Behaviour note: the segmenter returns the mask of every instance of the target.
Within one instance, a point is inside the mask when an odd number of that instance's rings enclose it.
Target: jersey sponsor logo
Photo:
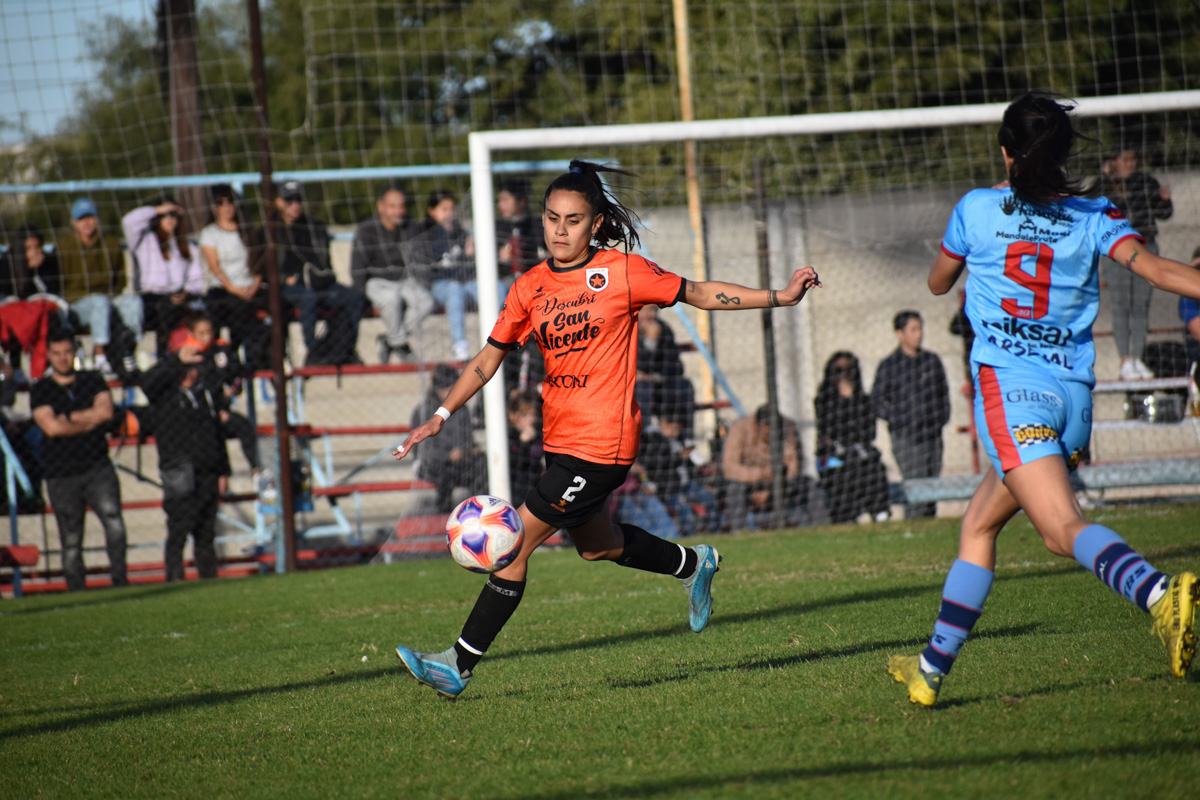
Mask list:
[[[577,375],[546,375],[542,382],[554,388],[567,389],[586,388],[588,384],[589,374]]]
[[[214,356],[214,364],[219,368],[224,368],[228,366],[229,362],[229,357],[224,351],[218,351]]]
[[[1024,389],[1014,389],[1006,392],[1004,396],[1006,402],[1017,403],[1031,403],[1060,409],[1063,405],[1063,400],[1052,393],[1035,391]]]
[[[1042,323],[1026,323],[1017,318],[1009,316],[999,321],[991,320],[982,320],[983,327],[999,331],[1008,336],[1025,341],[1040,343],[1051,346],[1064,346],[1072,342],[1072,332],[1068,329]]]
[[[609,284],[608,267],[598,267],[596,268],[588,268],[586,272],[586,283],[589,289],[594,292],[598,292],[604,290]]]
[[[1069,226],[1073,224],[1075,220],[1063,207],[1055,204],[1047,205],[1035,205],[1020,200],[1013,195],[1009,195],[1000,204],[1001,210],[1006,216],[1010,216],[1017,212],[1026,218],[1026,222],[1031,222],[1030,217],[1037,217],[1047,220],[1053,225],[1062,225]]]
[[[1118,208],[1110,204],[1104,211],[1105,215],[1114,220],[1122,220],[1126,218],[1124,213]]]
[[[1024,424],[1011,427],[1014,440],[1020,448],[1048,442],[1057,442],[1059,438],[1057,432],[1049,426],[1038,424]]]
[[[535,330],[533,336],[544,353],[553,353],[556,359],[573,352],[580,352],[586,350],[591,341],[599,335],[603,319],[592,321],[590,317],[590,310],[585,310],[570,312],[559,312],[551,319],[544,321],[539,329]]]

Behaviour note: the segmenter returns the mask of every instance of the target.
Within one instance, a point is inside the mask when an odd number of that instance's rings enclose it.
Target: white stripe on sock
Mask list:
[[[681,552],[681,564],[677,569],[674,574],[675,577],[679,577],[680,573],[686,564],[686,556],[687,550],[682,546],[677,544]]]
[[[458,642],[463,648],[476,655],[483,656],[484,652],[477,649],[472,646],[460,637],[458,640]]]

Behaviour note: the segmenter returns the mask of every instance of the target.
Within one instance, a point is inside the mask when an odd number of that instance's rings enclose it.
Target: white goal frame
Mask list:
[[[699,121],[474,132],[468,136],[473,224],[479,243],[489,238],[484,234],[495,229],[492,159],[495,152],[551,148],[576,150],[605,146],[815,135],[1000,123],[1007,103]],[[1084,118],[1200,109],[1200,90],[1182,91],[1074,99],[1074,114]],[[484,388],[484,400],[489,487],[490,494],[510,499],[506,409],[502,381],[492,380]],[[482,348],[499,312],[497,251],[492,247],[476,247],[480,341]]]

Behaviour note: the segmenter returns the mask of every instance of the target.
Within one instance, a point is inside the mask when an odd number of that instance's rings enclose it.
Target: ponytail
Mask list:
[[[1009,182],[1017,198],[1039,204],[1055,202],[1062,196],[1077,196],[1086,193],[1084,182],[1069,176],[1066,166],[1077,138],[1087,138],[1074,129],[1070,112],[1074,106],[1061,104],[1046,93],[1030,92],[1010,104],[1006,110],[998,134],[998,141],[1013,162],[1009,170]]]
[[[633,173],[612,167],[576,159],[570,162],[569,171],[560,175],[550,183],[543,197],[543,206],[554,191],[573,191],[583,196],[595,214],[603,216],[602,223],[592,238],[603,248],[613,244],[620,244],[626,252],[637,246],[640,240],[636,230],[638,216],[618,200],[607,188],[600,177],[600,173],[610,173],[630,177],[638,177]]]

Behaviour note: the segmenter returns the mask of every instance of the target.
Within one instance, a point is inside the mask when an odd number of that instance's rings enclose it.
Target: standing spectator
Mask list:
[[[690,436],[695,405],[694,388],[685,374],[678,346],[671,328],[659,319],[659,307],[647,304],[639,313],[637,333],[638,366],[635,397],[643,412],[656,417],[669,416],[686,420],[685,433]]]
[[[243,346],[247,364],[252,369],[269,369],[269,328],[258,317],[258,311],[265,309],[262,274],[251,267],[246,240],[246,232],[238,207],[238,196],[229,184],[221,184],[210,188],[212,222],[202,229],[199,241],[208,276],[208,285],[205,303],[217,331],[224,327],[229,329],[231,340]]]
[[[834,523],[849,522],[865,512],[879,522],[889,517],[887,478],[881,455],[874,445],[876,425],[871,398],[863,389],[858,359],[850,352],[840,351],[832,354],[825,367],[824,377],[814,402],[817,431],[816,456],[822,487],[828,500],[831,519]]]
[[[75,372],[75,342],[68,331],[60,330],[50,335],[47,351],[52,372],[33,386],[30,401],[33,418],[45,437],[41,447],[48,497],[53,508],[61,542],[63,567],[68,591],[82,590],[86,587],[82,545],[86,509],[90,506],[98,517],[104,530],[113,586],[126,586],[126,533],[121,512],[120,486],[114,467],[109,459],[105,428],[114,415],[113,402],[104,378],[95,371]]]
[[[535,393],[526,391],[511,395],[507,404],[510,484],[513,505],[519,507],[544,471],[544,451],[539,413],[540,400]]]
[[[540,218],[530,215],[528,207],[529,183],[523,179],[511,179],[502,183],[497,196],[497,218],[496,223],[499,273],[502,280],[510,281],[545,259],[544,234]]]
[[[440,513],[447,513],[455,508],[452,498],[455,488],[466,488],[471,496],[484,492],[487,486],[486,457],[475,443],[471,415],[466,413],[449,418],[438,436],[426,440],[418,451],[417,476],[436,485],[436,510]],[[429,392],[411,414],[411,424],[414,429],[431,417],[443,404],[458,376],[454,368],[446,364],[439,364],[433,372]]]
[[[1156,220],[1169,218],[1174,213],[1169,187],[1162,185],[1151,175],[1141,171],[1138,151],[1119,147],[1103,165],[1098,194],[1105,196],[1128,218],[1131,224],[1145,239],[1146,249],[1158,255]],[[1152,291],[1150,283],[1103,255],[1101,271],[1108,290],[1112,311],[1113,336],[1121,361],[1119,376],[1121,380],[1153,379],[1155,373],[1142,361],[1148,326],[1148,313]]]
[[[942,429],[950,419],[949,391],[941,360],[935,353],[922,349],[923,329],[920,313],[912,310],[903,310],[894,317],[894,331],[900,346],[877,367],[872,397],[876,415],[888,422],[894,456],[904,479],[936,477],[941,474],[943,456]],[[936,516],[936,503],[906,504],[905,519]]]
[[[420,235],[421,228],[418,222],[407,217],[407,198],[404,190],[398,183],[383,184],[377,194],[376,216],[362,222],[355,228],[350,268],[355,290],[365,294],[370,303],[378,309],[387,331],[378,337],[379,362],[386,364],[394,353],[403,361],[415,357],[410,342],[414,339],[423,319],[433,311],[434,298],[418,274],[407,266],[402,245]]]
[[[101,234],[97,207],[90,198],[79,198],[73,203],[71,229],[58,234],[55,245],[62,273],[63,286],[62,297],[68,302],[70,313],[89,329],[93,347],[92,365],[97,371],[109,373],[113,371],[106,351],[110,344],[118,344],[119,355],[114,353],[113,364],[125,358],[132,359],[133,350],[143,331],[143,304],[140,295],[123,293],[126,286],[125,261],[118,238]],[[122,333],[130,337],[129,342],[113,341],[111,322],[114,308],[124,326]],[[134,368],[136,364],[125,364],[126,369]]]
[[[732,424],[725,439],[722,454],[722,472],[725,479],[725,501],[726,517],[731,530],[740,530],[749,527],[751,513],[756,514],[756,528],[763,520],[762,515],[773,510],[780,498],[774,497],[773,481],[776,465],[772,462],[770,444],[771,408],[764,404],[757,409],[754,415],[741,418]],[[801,470],[802,466],[797,425],[776,412],[776,420],[784,442],[783,446],[784,496],[781,500],[787,523],[799,524],[805,511],[810,517],[815,508],[809,508],[810,492]]]
[[[328,231],[324,223],[306,216],[304,208],[305,195],[302,185],[296,181],[285,181],[280,187],[275,202],[276,215],[271,219],[275,256],[283,286],[283,296],[288,304],[298,310],[308,365],[326,364],[341,365],[362,363],[356,352],[358,329],[365,306],[365,298],[361,293],[337,282],[330,260]],[[324,338],[318,340],[316,334],[318,311],[323,308],[332,312]]]
[[[178,352],[165,355],[142,377],[142,386],[150,402],[163,486],[163,505],[167,518],[167,534],[163,551],[167,582],[183,580],[185,576],[183,554],[188,535],[192,536],[194,559],[200,578],[216,578],[217,562],[214,539],[221,478],[229,475],[230,470],[216,397],[221,389],[206,386],[201,376],[204,358],[195,345],[185,344]]]
[[[133,258],[135,290],[141,295],[144,312],[144,325],[156,333],[156,352],[160,357],[165,354],[168,336],[179,325],[191,304],[200,299],[204,292],[204,278],[198,257],[189,244],[182,208],[169,199],[153,206],[141,206],[126,214],[122,220],[124,235]]]

